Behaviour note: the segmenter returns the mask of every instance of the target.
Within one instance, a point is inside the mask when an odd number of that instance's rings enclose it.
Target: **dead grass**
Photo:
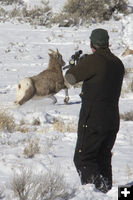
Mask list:
[[[77,132],[77,125],[75,121],[69,122],[64,123],[66,122],[61,120],[55,119],[53,125],[53,127],[55,131],[64,133],[67,132],[71,133],[72,132]]]
[[[30,140],[26,147],[24,149],[24,155],[28,158],[32,158],[36,155],[34,154],[38,154],[40,152],[39,141],[40,140]]]
[[[34,120],[33,124],[32,124],[33,126],[32,127],[24,122],[24,120],[22,120],[21,119],[20,124],[16,124],[14,117],[11,115],[7,109],[1,109],[0,112],[0,131],[7,131],[11,133],[14,132],[28,133],[30,130],[35,131],[37,130],[37,126],[41,125],[39,124],[41,123],[37,120],[39,119]]]
[[[92,23],[106,21],[104,20],[108,20],[113,17],[114,17],[115,21],[120,19],[120,17],[119,13],[128,14],[129,12],[127,8],[127,0],[110,0],[112,1],[106,0],[67,0],[66,3],[63,8],[59,13],[54,15],[50,6],[49,5],[49,1],[45,0],[41,0],[41,6],[39,7],[35,6],[35,7],[31,9],[27,8],[26,4],[21,0],[1,0],[0,3],[1,7],[0,8],[0,21],[9,21],[13,19],[17,20],[21,23],[25,22],[30,24],[36,27],[37,25],[44,26],[50,26],[53,24],[57,24],[60,26],[67,27],[71,26],[84,25],[86,24],[88,26]],[[12,10],[8,8],[8,5],[12,5],[13,9]]]
[[[8,130],[6,131],[11,132],[13,132],[15,129],[16,124],[15,123],[13,116],[9,113],[8,112],[5,108],[5,110],[3,109],[4,110],[0,110],[0,131]]]
[[[94,22],[101,22],[107,20],[109,20],[113,15],[116,21],[117,20],[119,19],[118,13],[128,14],[127,4],[127,0],[114,0],[110,1],[106,0],[97,0],[99,1],[93,0],[67,0],[61,13],[60,13],[54,18],[55,22],[60,24],[60,26],[82,25],[83,24],[90,24]]]
[[[18,171],[18,172],[14,174],[13,180],[11,182],[10,187],[14,194],[14,197],[16,197],[21,200],[49,200],[62,199],[66,200],[69,199],[70,194],[67,191],[66,182],[65,184],[64,178],[63,176],[56,172],[53,172],[49,170],[47,173],[36,174],[32,172],[32,171],[28,169],[23,168]]]
[[[125,121],[133,121],[133,111],[129,111],[131,112],[125,112],[124,114],[120,114],[120,118]]]
[[[47,26],[50,24],[50,20],[52,17],[52,11],[50,7],[49,6],[49,2],[44,0],[42,2],[42,6],[38,7],[39,6],[36,6],[31,9],[27,8],[26,4],[24,4],[24,2],[20,0],[13,0],[15,1],[7,0],[2,0],[0,3],[1,5],[5,5],[4,7],[0,7],[0,21],[3,21],[1,22],[16,20],[21,23],[25,22],[30,24],[34,26],[38,25],[43,26]],[[9,9],[5,6],[12,4],[13,4],[12,8]],[[20,5],[21,3],[21,7]]]
[[[1,4],[6,5],[19,4],[23,4],[25,2],[22,0],[1,0]]]
[[[132,78],[128,77],[129,75],[130,74],[126,74],[126,76],[123,82],[121,94],[122,97],[124,97],[129,93],[133,92],[133,82]]]

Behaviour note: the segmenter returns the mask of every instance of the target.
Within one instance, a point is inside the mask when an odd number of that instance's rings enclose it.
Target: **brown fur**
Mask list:
[[[21,105],[33,97],[34,95],[35,94],[33,90],[32,91],[30,87],[29,90],[28,88],[25,92],[25,96],[19,101],[20,106]]]
[[[133,50],[128,47],[127,47],[123,53],[122,54],[123,57],[129,55],[133,54]]]

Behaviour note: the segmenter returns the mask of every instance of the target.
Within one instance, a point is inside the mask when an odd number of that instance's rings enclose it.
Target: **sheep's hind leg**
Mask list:
[[[56,97],[53,95],[52,95],[49,97],[53,100],[53,104],[55,104],[57,101]]]
[[[68,90],[67,86],[64,90],[65,90],[65,96],[64,103],[67,104],[70,98],[69,97]]]
[[[25,93],[24,97],[20,100],[15,102],[16,105],[21,105],[28,101],[29,100],[34,96],[34,88],[30,88],[26,90]]]

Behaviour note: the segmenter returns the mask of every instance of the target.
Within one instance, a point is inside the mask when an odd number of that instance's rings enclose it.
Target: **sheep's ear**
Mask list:
[[[49,53],[48,53],[51,58],[55,53],[56,52],[51,49],[49,49]]]
[[[56,49],[57,51],[56,52],[56,56],[59,57],[62,55],[60,54],[58,49]]]
[[[55,53],[55,51],[51,49],[48,50],[52,53]]]

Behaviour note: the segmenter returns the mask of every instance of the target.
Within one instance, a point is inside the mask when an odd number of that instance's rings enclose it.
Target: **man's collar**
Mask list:
[[[110,53],[110,49],[108,48],[100,48],[96,49],[97,50],[93,53],[96,54],[100,54],[98,55],[102,54],[100,55],[105,54],[106,54]]]

